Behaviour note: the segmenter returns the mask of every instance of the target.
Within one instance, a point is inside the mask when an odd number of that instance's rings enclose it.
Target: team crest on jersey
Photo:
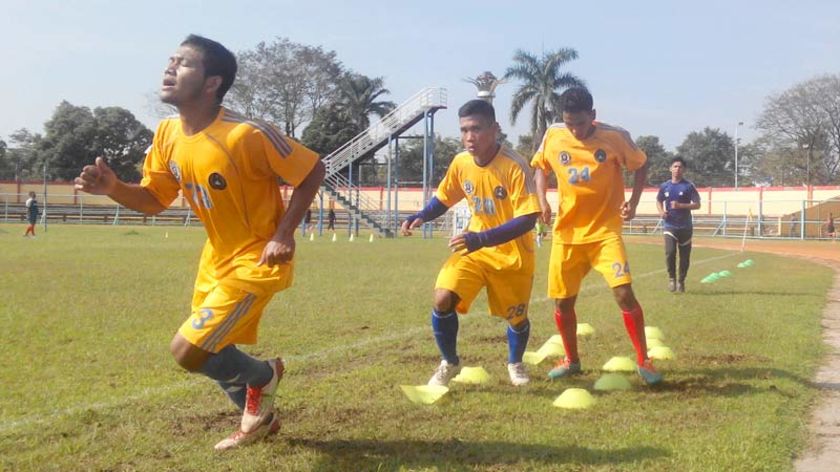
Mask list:
[[[670,195],[670,192],[666,191],[664,194],[664,195],[667,199]]]
[[[559,156],[560,161],[562,165],[569,165],[571,160],[571,158],[570,154],[566,151],[562,151]]]
[[[494,196],[499,199],[502,200],[506,198],[507,194],[506,190],[500,185],[501,186],[497,186],[494,190]]]
[[[466,194],[470,194],[474,191],[474,187],[473,183],[469,180],[464,181],[464,190]]]
[[[215,172],[211,174],[208,179],[208,182],[211,188],[218,190],[224,190],[227,184],[224,178],[221,174]]]
[[[170,160],[169,163],[169,168],[171,173],[175,178],[176,180],[180,182],[181,180],[181,174],[180,170],[178,166],[174,161]]]
[[[595,160],[600,163],[606,162],[607,156],[606,152],[602,149],[598,149],[594,154]]]

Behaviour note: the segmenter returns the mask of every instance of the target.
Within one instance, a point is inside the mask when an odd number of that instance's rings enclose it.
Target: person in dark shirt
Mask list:
[[[671,179],[661,184],[657,197],[657,207],[664,224],[664,236],[666,255],[666,263],[669,279],[669,291],[685,292],[685,279],[689,268],[693,228],[691,210],[700,209],[700,197],[693,183],[683,178],[686,165],[684,160],[680,157],[674,157],[670,164]],[[680,265],[678,275],[676,269],[676,256],[679,250]]]
[[[27,238],[31,233],[31,237],[35,237],[35,227],[39,213],[39,209],[37,200],[35,192],[31,191],[29,193],[29,197],[26,201],[25,204],[27,211],[27,219],[29,224],[24,235]]]
[[[328,228],[326,229],[334,231],[335,229],[336,214],[333,208],[330,208],[328,214]]]

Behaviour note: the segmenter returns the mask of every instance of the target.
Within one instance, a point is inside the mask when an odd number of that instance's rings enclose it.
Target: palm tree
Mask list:
[[[348,73],[341,80],[338,87],[338,97],[336,107],[362,130],[368,128],[370,124],[369,115],[375,115],[382,119],[397,106],[391,101],[376,101],[382,96],[391,93],[388,89],[384,88],[384,81],[382,77],[370,78],[360,74]]]
[[[572,73],[560,71],[563,66],[578,57],[577,51],[570,48],[563,48],[553,52],[546,53],[540,58],[522,50],[517,50],[513,58],[515,64],[507,69],[504,76],[505,79],[513,78],[521,80],[523,83],[514,94],[511,106],[511,124],[514,125],[519,114],[528,103],[532,103],[531,114],[532,151],[540,145],[544,133],[552,121],[558,119],[559,111],[559,96],[563,89],[575,86],[585,86],[583,81]]]

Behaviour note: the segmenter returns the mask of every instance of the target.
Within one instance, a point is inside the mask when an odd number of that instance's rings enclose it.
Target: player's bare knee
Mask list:
[[[625,284],[614,288],[613,290],[614,298],[621,309],[625,311],[629,311],[634,309],[639,305],[635,297],[631,284]]]
[[[569,297],[571,298],[555,299],[555,308],[561,312],[568,312],[574,309],[575,305],[576,297]]]
[[[179,335],[175,335],[170,344],[170,351],[175,361],[184,369],[191,372],[196,372],[200,370],[207,356],[196,355],[196,348]]]
[[[435,290],[434,303],[434,309],[439,313],[449,313],[454,311],[459,300],[458,296],[454,293],[448,290]]]

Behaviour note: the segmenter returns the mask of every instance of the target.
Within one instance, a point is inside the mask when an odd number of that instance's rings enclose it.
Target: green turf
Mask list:
[[[290,366],[277,403],[284,422],[279,436],[242,450],[216,455],[211,446],[232,431],[238,419],[222,393],[207,379],[181,372],[168,355],[168,341],[188,313],[193,278],[203,240],[202,229],[54,226],[34,240],[22,238],[23,225],[3,225],[0,237],[0,470],[663,470],[788,470],[807,439],[807,418],[817,390],[808,382],[826,351],[820,341],[820,314],[833,273],[823,266],[768,255],[696,249],[686,295],[667,293],[660,245],[630,246],[635,291],[645,309],[648,324],[662,328],[677,359],[657,363],[667,380],[660,388],[645,388],[634,375],[630,392],[596,394],[597,404],[589,410],[569,411],[552,407],[552,400],[568,387],[592,388],[601,365],[613,356],[633,353],[612,298],[597,273],[587,277],[578,304],[579,321],[593,324],[596,334],[580,342],[585,375],[552,383],[544,379],[550,363],[531,368],[532,385],[516,389],[507,381],[505,322],[486,316],[486,300],[481,297],[462,321],[459,347],[465,365],[485,367],[494,378],[488,386],[455,386],[439,404],[421,407],[407,402],[397,385],[425,383],[439,360],[428,322],[434,278],[447,253],[444,239],[328,241],[299,241],[295,286],[274,298],[263,319],[259,344],[245,349],[258,355],[283,354]],[[532,351],[554,333],[551,302],[545,298],[548,247],[541,248],[532,306]],[[730,270],[733,277],[703,286],[698,281],[713,271]],[[736,269],[735,265],[748,257],[756,262],[751,269]]]

